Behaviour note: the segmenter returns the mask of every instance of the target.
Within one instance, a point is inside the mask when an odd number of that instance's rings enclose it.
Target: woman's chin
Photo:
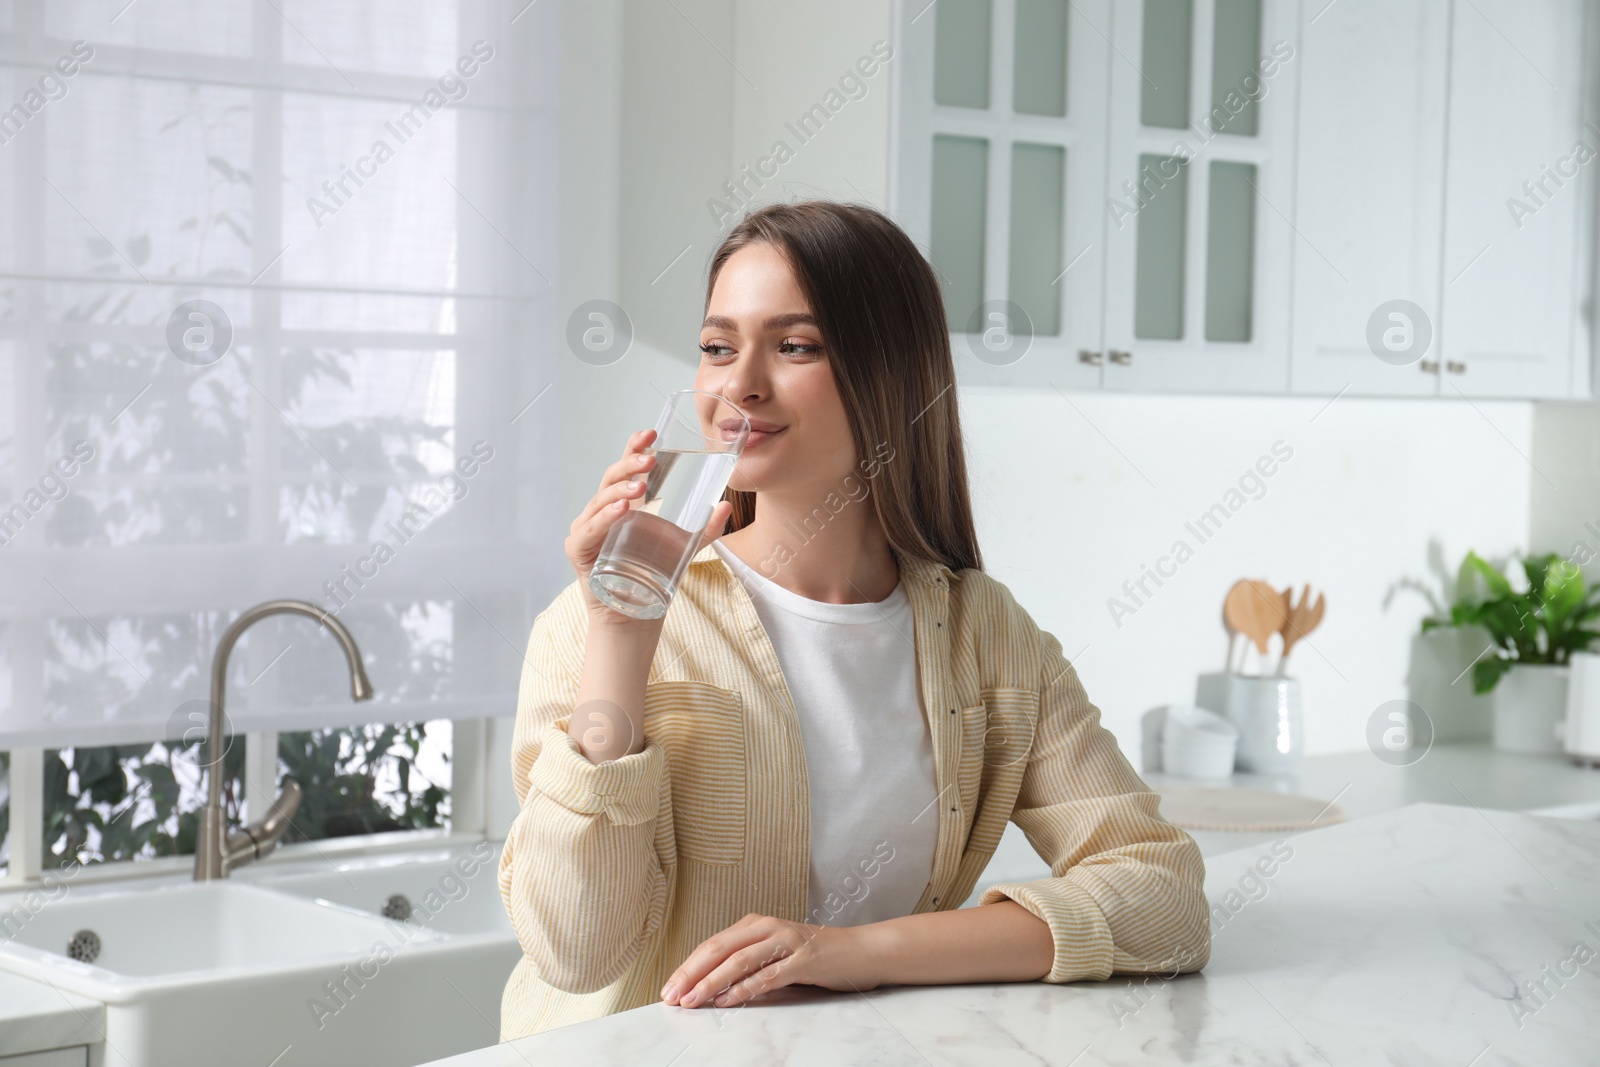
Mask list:
[[[765,457],[742,455],[728,483],[729,488],[739,491],[754,492],[774,489],[776,478],[781,472],[782,465],[771,461]]]

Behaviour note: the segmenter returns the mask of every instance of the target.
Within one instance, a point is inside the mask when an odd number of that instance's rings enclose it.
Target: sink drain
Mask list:
[[[91,963],[95,961],[100,953],[102,945],[101,939],[93,930],[83,929],[75,933],[68,942],[66,953],[72,959],[86,963]]]
[[[405,895],[397,893],[389,897],[381,909],[381,914],[388,919],[399,921],[406,921],[412,916],[412,905]]]

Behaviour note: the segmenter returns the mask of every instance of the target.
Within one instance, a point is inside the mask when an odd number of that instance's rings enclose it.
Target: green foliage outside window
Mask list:
[[[97,863],[193,854],[203,799],[197,759],[204,747],[156,743],[45,751],[45,867],[63,867],[72,861]],[[435,782],[416,768],[425,743],[440,744],[441,723],[418,723],[317,730],[279,735],[279,775],[296,779],[305,795],[283,843],[392,831],[446,827],[449,817],[449,782]],[[237,738],[224,752],[224,802],[232,825],[239,823],[245,745]]]
[[[356,729],[335,729],[279,734],[279,772],[298,781],[305,795],[301,806],[284,839],[284,843],[361,834],[446,827],[449,814],[449,784],[431,781],[416,765],[430,728],[439,729],[434,723],[391,725],[375,724]],[[397,776],[399,789],[386,794],[378,791],[384,774]]]
[[[182,790],[178,776],[181,770],[193,775],[194,753],[179,745],[139,744],[46,750],[44,760],[44,866],[49,867],[194,853],[198,829],[199,809],[177,810]],[[243,745],[232,745],[225,755],[225,806],[236,819],[241,791],[239,776],[243,763]]]

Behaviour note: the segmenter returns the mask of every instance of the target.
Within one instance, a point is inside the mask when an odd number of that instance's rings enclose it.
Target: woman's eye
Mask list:
[[[723,354],[732,350],[728,346],[720,345],[713,343],[702,343],[699,347],[702,353],[713,358],[718,358]]]
[[[786,341],[779,344],[779,351],[787,354],[799,352],[807,354],[821,353],[821,346],[799,341]]]

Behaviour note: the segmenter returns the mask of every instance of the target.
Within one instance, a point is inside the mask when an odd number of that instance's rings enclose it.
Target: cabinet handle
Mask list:
[[[1122,365],[1130,365],[1132,358],[1132,353],[1127,351],[1117,350],[1111,350],[1109,353],[1110,360],[1114,363]]]
[[[1081,349],[1078,354],[1081,363],[1093,365],[1100,365],[1104,362],[1102,352],[1085,349]]]
[[[1425,359],[1419,362],[1419,366],[1422,372],[1427,373],[1437,374],[1440,366],[1438,360],[1430,361]]]
[[[1451,360],[1446,362],[1446,368],[1450,373],[1459,374],[1465,373],[1466,367],[1465,362]]]

